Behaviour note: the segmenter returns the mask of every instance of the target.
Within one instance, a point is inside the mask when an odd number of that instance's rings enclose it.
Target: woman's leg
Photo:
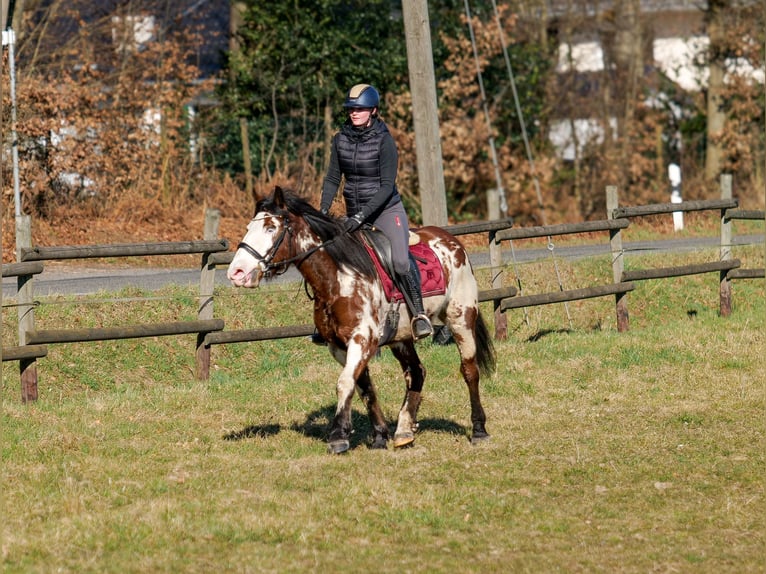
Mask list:
[[[386,210],[375,222],[375,226],[379,228],[388,237],[392,247],[392,261],[396,277],[393,278],[403,293],[412,317],[411,326],[414,340],[418,340],[430,336],[434,331],[424,309],[421,287],[420,272],[416,263],[409,253],[409,229],[403,204],[398,204]]]

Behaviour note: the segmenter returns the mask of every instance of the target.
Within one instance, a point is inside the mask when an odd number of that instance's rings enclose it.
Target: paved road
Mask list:
[[[89,266],[81,260],[52,265],[34,278],[34,291],[36,296],[69,295],[81,295],[102,292],[114,292],[130,287],[146,290],[157,290],[169,284],[198,288],[200,271],[159,268],[134,268],[128,269],[103,266]],[[637,254],[692,251],[718,247],[720,241],[717,237],[631,242],[624,243],[626,252]],[[560,257],[574,259],[609,253],[608,243],[603,244],[562,247],[555,247],[555,254]],[[521,263],[543,259],[551,255],[546,248],[519,248],[518,240],[513,254],[510,250],[503,251],[504,263],[512,263],[514,253],[516,261]],[[733,245],[764,244],[764,234],[735,236]],[[2,278],[3,298],[15,298],[17,291],[16,278]],[[471,254],[472,265],[477,268],[489,266],[489,257],[486,252]],[[277,282],[298,281],[299,275],[292,267],[288,272],[276,279]],[[216,270],[216,285],[229,285],[224,267]]]

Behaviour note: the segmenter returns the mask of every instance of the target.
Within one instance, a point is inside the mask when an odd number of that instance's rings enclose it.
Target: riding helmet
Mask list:
[[[375,108],[379,107],[380,97],[378,91],[372,86],[368,84],[356,84],[348,92],[343,107],[347,109],[352,108]]]

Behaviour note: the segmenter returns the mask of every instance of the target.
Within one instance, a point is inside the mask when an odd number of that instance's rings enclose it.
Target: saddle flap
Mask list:
[[[390,277],[394,277],[394,271],[392,261],[392,254],[391,243],[384,233],[374,228],[362,229],[362,234],[369,249],[373,252],[386,274]]]
[[[393,280],[394,274],[391,256],[391,245],[387,237],[381,231],[365,229],[363,235],[367,248],[378,272],[388,301],[397,302],[403,300],[403,296]],[[410,243],[410,252],[417,263],[421,277],[422,295],[425,297],[444,294],[446,290],[443,271],[441,263],[431,248],[424,242]]]

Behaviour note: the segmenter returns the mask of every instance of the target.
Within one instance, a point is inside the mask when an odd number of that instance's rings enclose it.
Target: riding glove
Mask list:
[[[358,213],[353,216],[346,219],[344,223],[345,231],[346,233],[350,233],[357,230],[364,222],[364,217],[362,213]]]

